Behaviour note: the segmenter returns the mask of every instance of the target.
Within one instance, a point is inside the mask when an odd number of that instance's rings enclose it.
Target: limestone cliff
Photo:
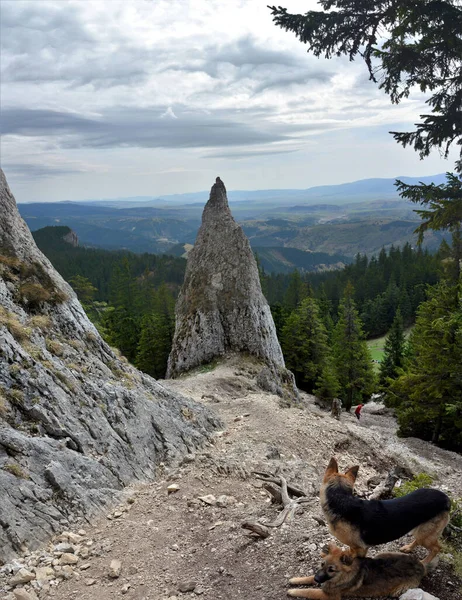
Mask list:
[[[161,462],[175,461],[183,454],[204,443],[212,430],[221,424],[210,411],[179,394],[167,390],[151,378],[137,371],[103,341],[83,310],[73,291],[38,249],[27,227],[17,211],[16,204],[0,169],[0,563],[27,546],[32,549],[77,516],[90,517],[116,497],[127,483],[137,479],[144,480],[155,477]]]
[[[248,240],[240,227],[234,220],[229,209],[225,186],[218,177],[203,212],[202,221],[194,247],[189,253],[184,283],[177,303],[176,314],[176,328],[166,376],[170,377],[231,353],[247,353],[260,359],[274,369],[284,371],[284,361],[269,306],[261,290],[257,265]]]

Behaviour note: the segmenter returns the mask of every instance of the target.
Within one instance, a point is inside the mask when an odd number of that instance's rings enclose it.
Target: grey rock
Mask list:
[[[183,582],[179,584],[178,588],[180,592],[185,593],[194,591],[195,587],[196,587],[196,583],[192,581],[188,581],[190,582]]]
[[[14,587],[15,586],[27,583],[35,579],[35,574],[31,572],[24,568],[22,568],[9,580],[9,584]]]
[[[261,290],[257,265],[248,240],[239,225],[234,220],[229,209],[225,185],[218,177],[203,212],[202,221],[194,247],[189,254],[184,283],[176,306],[176,326],[172,348],[168,363],[167,377],[172,377],[220,357],[235,353],[246,353],[284,370],[284,361],[269,306]]]
[[[0,419],[0,562],[9,562],[25,546],[32,550],[77,519],[90,519],[123,498],[123,487],[135,480],[147,480],[155,478],[159,463],[176,463],[206,443],[214,430],[222,425],[211,411],[174,391],[167,390],[152,378],[136,370],[104,342],[84,311],[71,287],[64,281],[37,247],[28,228],[18,213],[15,201],[0,169],[0,255],[4,257],[0,262],[0,385],[2,400]],[[48,300],[30,301],[22,286],[27,283],[39,291],[48,291]]]
[[[31,590],[30,592],[25,590],[26,589],[16,589],[18,590],[14,590],[13,595],[15,599],[16,600],[38,600],[38,598],[34,591]]]
[[[427,592],[426,592],[419,588],[414,588],[416,589],[411,589],[406,592],[400,596],[399,600],[439,600],[438,598]]]
[[[119,577],[121,573],[122,565],[120,560],[115,559],[111,561],[109,568],[108,574],[110,578],[117,578]]]

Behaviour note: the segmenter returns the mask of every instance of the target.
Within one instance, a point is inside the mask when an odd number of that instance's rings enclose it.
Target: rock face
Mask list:
[[[269,306],[261,290],[257,265],[248,241],[241,228],[234,220],[229,209],[225,186],[218,177],[211,190],[210,197],[204,209],[201,226],[194,247],[189,254],[184,283],[177,303],[176,314],[176,327],[172,349],[169,359],[167,377],[172,377],[219,357],[232,353],[248,353],[277,368],[284,369],[284,361]]]
[[[37,248],[29,230],[20,216],[2,171],[0,171],[0,563],[9,559],[25,547],[32,549],[77,517],[90,517],[116,498],[130,481],[154,478],[162,463],[177,460],[205,442],[213,430],[222,425],[209,410],[178,394],[167,390],[155,381],[132,367],[103,341],[83,310],[73,291]]]

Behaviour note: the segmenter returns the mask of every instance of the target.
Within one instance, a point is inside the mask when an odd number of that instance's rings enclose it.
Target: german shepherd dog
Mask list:
[[[324,559],[319,570],[313,576],[291,579],[289,584],[300,585],[312,585],[316,583],[321,584],[321,589],[296,588],[288,590],[288,595],[319,600],[340,600],[345,596],[366,597],[389,596],[394,597],[399,596],[409,589],[418,587],[422,578],[426,573],[426,568],[416,557],[398,553],[383,553],[374,558],[370,558],[353,556],[351,551],[344,551],[332,544],[323,548],[321,555]]]
[[[412,531],[414,541],[400,549],[401,552],[410,553],[418,544],[430,551],[423,561],[424,565],[430,563],[442,548],[438,539],[449,520],[450,501],[447,495],[437,489],[419,489],[402,497],[389,500],[364,500],[352,495],[359,466],[353,466],[343,474],[339,473],[337,461],[332,457],[325,472],[320,491],[321,504],[331,533],[340,541],[349,546],[354,556],[365,556],[369,547],[386,543],[395,540]]]

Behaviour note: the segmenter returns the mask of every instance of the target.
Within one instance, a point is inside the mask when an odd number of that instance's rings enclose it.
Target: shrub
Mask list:
[[[41,284],[35,283],[27,282],[19,286],[19,294],[21,302],[27,304],[31,308],[36,308],[42,303],[50,301],[51,296],[50,292],[44,288]]]
[[[426,473],[420,473],[415,475],[412,480],[404,482],[399,488],[395,488],[394,495],[397,497],[401,497],[410,493],[418,489],[423,488],[430,487],[433,482],[433,477]]]

